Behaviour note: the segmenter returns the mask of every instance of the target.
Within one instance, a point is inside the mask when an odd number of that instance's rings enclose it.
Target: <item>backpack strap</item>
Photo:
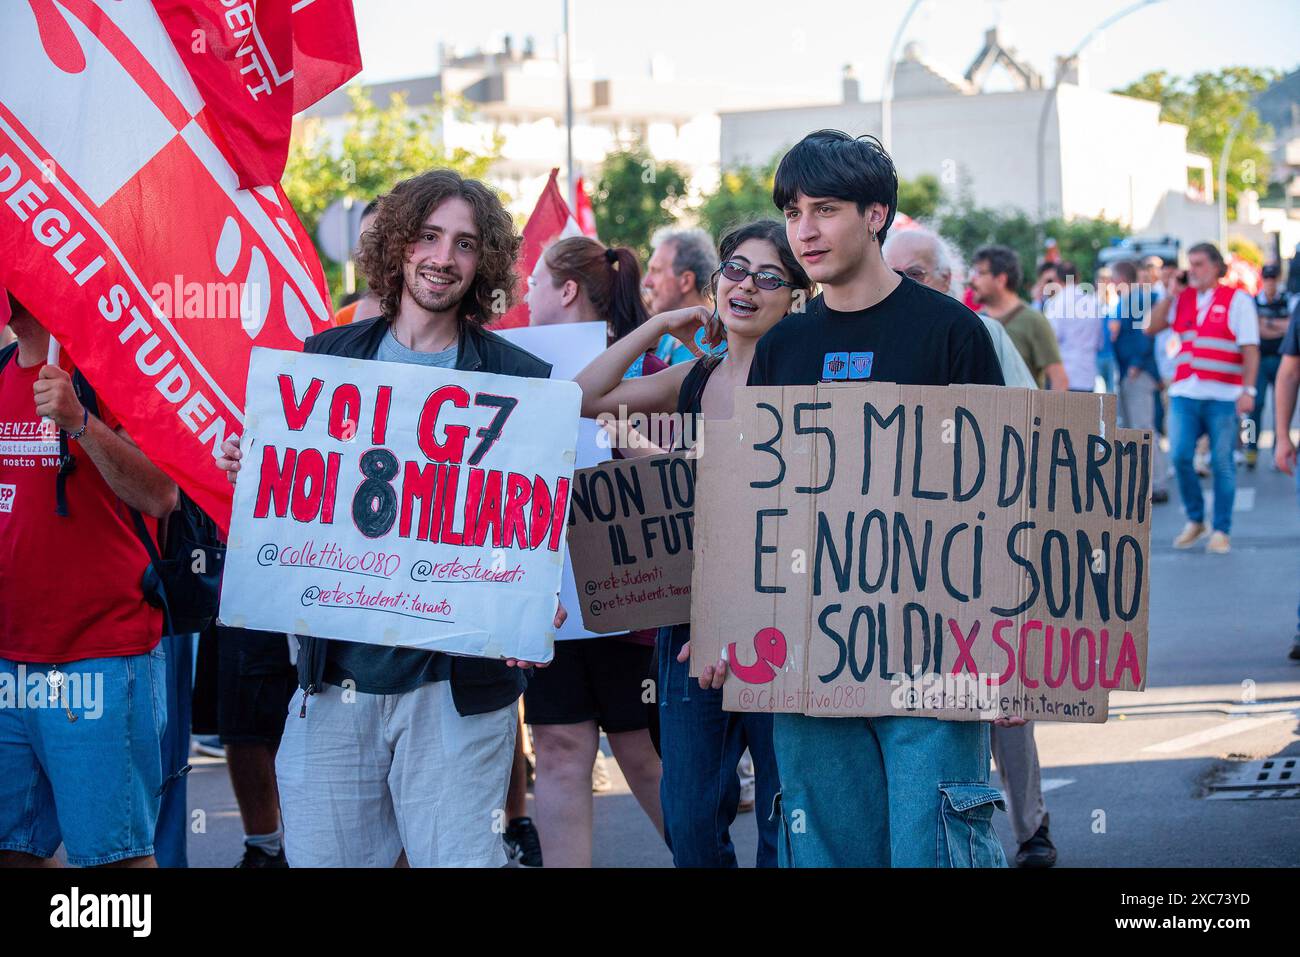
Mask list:
[[[65,431],[59,430],[59,467],[56,477],[56,516],[68,517],[66,489],[67,478],[75,471],[77,460],[70,452],[68,435]],[[99,418],[100,414],[97,398],[91,385],[78,368],[73,368],[72,379],[73,389],[78,399],[89,414]]]
[[[133,507],[129,509],[136,535],[147,551],[155,580],[155,593],[161,601],[164,618],[164,635],[170,635],[174,633],[173,620],[167,593],[165,578],[163,574],[164,566],[156,541],[149,533],[141,513]]]

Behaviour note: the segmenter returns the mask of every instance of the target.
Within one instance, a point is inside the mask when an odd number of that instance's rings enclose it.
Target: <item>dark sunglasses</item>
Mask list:
[[[747,269],[740,263],[733,261],[727,261],[721,264],[720,271],[723,276],[734,282],[741,282],[748,277],[753,277],[755,285],[759,289],[771,291],[784,287],[795,287],[794,283],[784,280],[780,275],[767,271],[754,272]]]

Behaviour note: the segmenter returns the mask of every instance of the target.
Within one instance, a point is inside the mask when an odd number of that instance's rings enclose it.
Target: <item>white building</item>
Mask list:
[[[1034,215],[1116,219],[1136,233],[1179,236],[1184,245],[1218,235],[1209,158],[1187,152],[1185,127],[1160,121],[1158,104],[1086,88],[1078,84],[1077,65],[1066,64],[1055,92],[989,30],[983,48],[964,75],[953,76],[922,58],[915,45],[909,46],[896,68],[892,114],[892,154],[901,177],[934,174],[951,195],[966,189],[977,206],[1013,207]],[[819,106],[727,112],[721,115],[721,160],[723,167],[763,163],[809,132],[824,127],[880,135],[881,104],[859,100],[857,82],[846,74],[843,101]],[[984,92],[987,79],[999,67],[1011,88],[1002,92]],[[1040,122],[1044,126],[1043,149],[1038,151]]]
[[[409,108],[428,114],[446,97],[459,97],[470,109],[469,117],[459,117],[445,102],[434,117],[441,142],[448,148],[482,149],[496,133],[503,138],[502,158],[491,171],[491,180],[514,199],[512,212],[527,213],[555,166],[565,178],[564,75],[560,56],[539,54],[530,40],[519,50],[507,37],[503,50],[459,55],[440,47],[441,70],[435,75],[373,85],[364,88],[378,107],[387,107],[393,92],[405,92]],[[606,154],[639,138],[657,161],[677,163],[687,175],[693,190],[709,190],[716,186],[719,162],[719,111],[761,103],[794,101],[793,95],[676,80],[670,63],[657,57],[646,71],[598,79],[589,64],[575,58],[572,73],[574,166],[577,173],[593,183]],[[336,91],[303,113],[303,118],[321,120],[325,134],[338,143],[346,127],[350,103],[345,90]]]

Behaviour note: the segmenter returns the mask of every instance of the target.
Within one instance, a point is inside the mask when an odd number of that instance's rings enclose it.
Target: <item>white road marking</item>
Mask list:
[[[1111,708],[1110,717],[1138,718],[1157,717],[1180,714],[1215,713],[1232,717],[1276,713],[1297,713],[1297,702],[1293,697],[1283,701],[1248,704],[1239,704],[1231,702],[1204,702],[1196,703],[1174,702],[1145,705],[1137,704],[1124,707]]]
[[[1178,737],[1142,748],[1143,752],[1170,753],[1180,751],[1208,742],[1253,730],[1283,721],[1295,721],[1295,714],[1289,712],[1265,717],[1236,719],[1209,729]]]
[[[1071,779],[1045,778],[1041,780],[1041,793],[1045,794],[1050,791],[1075,783],[1076,779]],[[1004,788],[1003,793],[1004,800],[1009,802],[1010,798]]]

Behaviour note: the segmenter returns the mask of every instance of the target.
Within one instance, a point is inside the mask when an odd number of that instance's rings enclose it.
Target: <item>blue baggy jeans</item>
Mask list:
[[[778,713],[774,718],[774,742],[782,789],[778,804],[782,827],[780,858],[782,867],[1006,867],[1007,861],[992,824],[994,808],[1006,808],[1001,792],[990,784],[990,725],[975,721],[949,721],[913,716],[830,718]]]

